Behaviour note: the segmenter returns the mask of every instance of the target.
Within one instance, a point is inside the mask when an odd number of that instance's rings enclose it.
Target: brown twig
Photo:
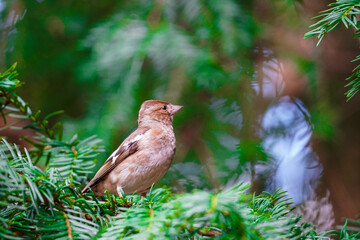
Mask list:
[[[67,230],[68,234],[68,238],[69,240],[73,240],[72,233],[71,225],[68,217],[64,211],[63,213],[64,217],[66,221]]]

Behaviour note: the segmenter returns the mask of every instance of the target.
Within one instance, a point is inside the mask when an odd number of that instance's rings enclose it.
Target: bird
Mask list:
[[[82,193],[92,190],[96,197],[104,196],[106,189],[111,194],[120,196],[137,193],[144,197],[152,185],[161,179],[169,169],[173,160],[176,150],[176,141],[173,129],[173,121],[174,115],[184,107],[179,105],[174,105],[168,102],[160,100],[148,100],[143,102],[140,108],[138,116],[138,126],[136,130],[130,134],[108,158],[97,172],[92,180],[83,188]]]

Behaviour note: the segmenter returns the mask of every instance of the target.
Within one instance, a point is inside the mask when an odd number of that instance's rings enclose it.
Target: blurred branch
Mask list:
[[[6,15],[4,19],[0,19],[0,70],[2,71],[5,66],[6,51],[11,47],[8,46],[8,39],[10,35],[14,33],[13,29],[19,19],[23,19],[22,18],[26,12],[26,10],[23,10],[21,5],[21,1],[17,0],[12,0],[14,1],[10,1],[1,3],[2,7],[2,8],[7,5],[9,4],[10,8],[5,15]],[[3,9],[0,9],[0,18],[2,14]]]
[[[205,141],[201,140],[198,140],[195,146],[195,151],[199,158],[199,159],[205,170],[205,174],[207,178],[208,183],[209,182],[212,189],[216,189],[220,187],[221,184],[218,177],[216,165],[211,149],[207,146]]]
[[[169,100],[169,102],[179,102],[180,98],[182,95],[187,84],[188,79],[187,78],[184,71],[184,68],[180,66],[171,70],[167,91],[165,95],[165,98]]]

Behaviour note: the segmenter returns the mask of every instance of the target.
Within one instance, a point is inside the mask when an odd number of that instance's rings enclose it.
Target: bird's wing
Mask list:
[[[143,136],[150,128],[145,128],[143,127],[136,130],[124,140],[122,144],[113,152],[98,171],[94,177],[86,186],[82,191],[82,193],[87,192],[91,188],[95,186],[104,179],[105,176],[111,171],[119,164],[125,160],[125,159],[139,150],[138,142]]]

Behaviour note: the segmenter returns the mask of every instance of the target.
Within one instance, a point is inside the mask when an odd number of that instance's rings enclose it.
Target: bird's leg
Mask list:
[[[146,198],[147,193],[150,189],[150,187],[140,192],[138,193],[140,193],[140,197],[142,197]]]
[[[142,192],[140,193],[140,197],[142,197],[146,198],[147,191]]]
[[[119,186],[117,186],[117,192],[120,198],[124,197],[123,196],[123,191],[121,187]]]

